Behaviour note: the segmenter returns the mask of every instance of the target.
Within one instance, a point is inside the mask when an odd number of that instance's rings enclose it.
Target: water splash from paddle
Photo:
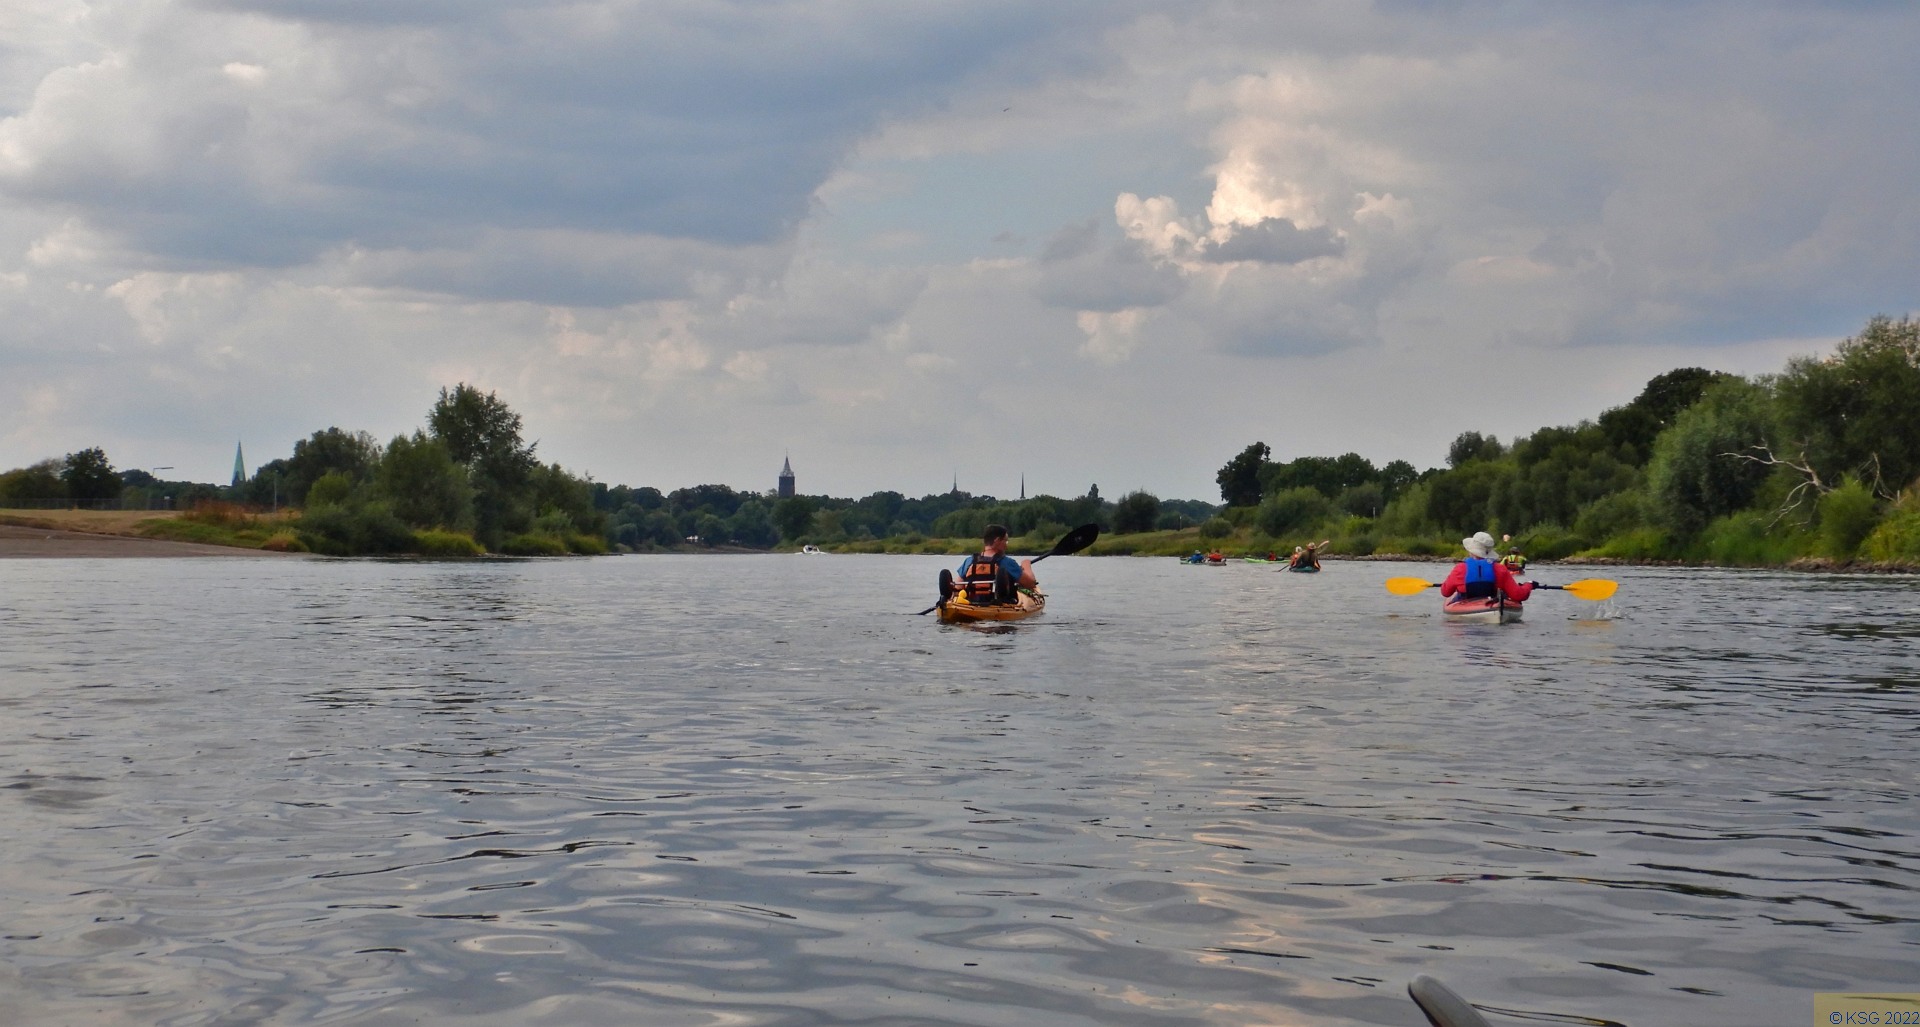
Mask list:
[[[1625,612],[1617,607],[1612,600],[1604,600],[1597,603],[1586,604],[1583,608],[1568,616],[1568,620],[1582,622],[1609,622],[1625,618]]]

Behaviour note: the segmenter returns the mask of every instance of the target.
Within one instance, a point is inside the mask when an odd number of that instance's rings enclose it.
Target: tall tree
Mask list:
[[[69,499],[86,502],[102,502],[119,497],[123,482],[100,447],[93,447],[67,455],[60,475]]]
[[[1784,438],[1820,480],[1822,489],[1836,486],[1844,474],[1852,474],[1890,495],[1920,479],[1920,320],[1875,317],[1861,334],[1842,342],[1832,358],[1795,358],[1776,382]]]
[[[1123,496],[1116,504],[1113,515],[1113,528],[1116,533],[1144,532],[1154,530],[1159,516],[1160,500],[1152,494],[1141,490]]]
[[[387,447],[374,478],[381,494],[387,498],[395,515],[408,525],[418,528],[443,528],[459,530],[469,527],[473,519],[473,493],[465,468],[454,461],[445,443],[416,430],[411,436],[396,436]]]
[[[536,464],[533,445],[524,443],[521,436],[522,418],[494,393],[484,393],[462,382],[451,390],[443,388],[427,419],[431,435],[445,444],[453,460],[467,468],[474,491],[475,533],[484,546],[497,549],[506,535],[526,530],[534,515],[531,477]]]
[[[380,457],[379,445],[370,434],[363,432],[348,432],[337,427],[329,427],[295,443],[292,456],[286,463],[286,496],[291,505],[304,505],[309,487],[325,474],[338,472],[355,484],[369,480]]]
[[[0,474],[0,506],[25,506],[28,502],[68,498],[66,488],[62,478],[65,463],[60,460],[46,459],[24,468],[19,468]]]
[[[1450,445],[1447,459],[1450,467],[1456,469],[1472,461],[1497,459],[1506,452],[1495,436],[1484,436],[1476,431],[1468,431],[1460,434]]]
[[[1772,397],[1765,388],[1735,377],[1711,386],[1700,400],[1677,415],[1674,425],[1659,436],[1647,468],[1647,484],[1656,515],[1677,537],[1693,536],[1715,518],[1740,510],[1753,502],[1772,467],[1752,459],[1753,454],[1769,452],[1776,429]]]
[[[1266,465],[1272,450],[1263,442],[1255,442],[1229,461],[1216,475],[1222,498],[1228,506],[1255,506],[1261,501],[1261,471]]]

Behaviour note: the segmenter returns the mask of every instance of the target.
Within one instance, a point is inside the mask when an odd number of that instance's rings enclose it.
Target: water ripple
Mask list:
[[[1048,615],[995,633],[943,628],[917,617],[938,560],[834,557],[853,602],[768,603],[816,586],[817,560],[665,557],[470,565],[356,562],[14,561],[0,599],[1,796],[11,829],[0,840],[0,1005],[14,1021],[53,1024],[1086,1024],[1417,1024],[1404,980],[1433,972],[1501,1017],[1571,1024],[1762,1023],[1820,990],[1910,989],[1920,918],[1914,730],[1920,587],[1913,581],[1622,568],[1620,595],[1602,606],[1555,594],[1530,603],[1526,624],[1484,629],[1438,622],[1424,602],[1385,595],[1384,577],[1431,569],[1343,563],[1305,581],[1254,565],[1195,570],[1162,560],[1050,561]]]

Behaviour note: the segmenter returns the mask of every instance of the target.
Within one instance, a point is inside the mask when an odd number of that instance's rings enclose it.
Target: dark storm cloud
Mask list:
[[[1030,58],[1037,49],[1072,54],[1088,28],[1122,16],[1119,7],[1082,3],[917,7],[886,3],[752,4],[319,3],[302,0],[220,0],[127,39],[107,66],[80,68],[38,96],[22,123],[16,161],[0,165],[0,192],[22,200],[65,207],[163,267],[282,265],[308,259],[339,245],[407,248],[478,229],[612,232],[754,247],[787,238],[809,210],[813,194],[857,140],[885,119],[927,108],[962,80],[992,73],[1010,89],[1054,69]],[[467,278],[493,298],[536,297],[511,286],[537,277],[478,275]],[[274,19],[271,31],[249,31],[249,14]]]
[[[1221,242],[1209,242],[1199,247],[1197,253],[1202,260],[1217,263],[1245,261],[1280,264],[1291,264],[1319,257],[1336,256],[1345,251],[1344,241],[1325,225],[1304,231],[1287,218],[1269,218],[1250,226],[1237,226],[1229,237]]]

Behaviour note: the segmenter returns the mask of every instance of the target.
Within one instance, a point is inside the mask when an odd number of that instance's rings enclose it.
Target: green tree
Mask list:
[[[1849,477],[1838,487],[1821,497],[1818,504],[1819,532],[1825,554],[1837,560],[1852,560],[1862,543],[1879,524],[1882,514],[1881,504],[1870,489],[1860,481]]]
[[[1426,515],[1438,527],[1447,531],[1465,533],[1487,529],[1493,518],[1491,502],[1496,489],[1514,473],[1511,463],[1474,456],[1453,470],[1436,476],[1427,483]]]
[[[355,483],[344,471],[330,471],[324,474],[309,487],[305,499],[305,505],[310,511],[325,507],[345,507],[351,505],[354,499]]]
[[[1713,519],[1741,510],[1753,502],[1772,469],[1751,457],[1769,450],[1776,430],[1771,394],[1763,386],[1732,377],[1709,388],[1699,401],[1679,414],[1673,426],[1659,436],[1647,468],[1647,486],[1656,518],[1678,538],[1692,538]]]
[[[316,480],[329,473],[339,472],[355,483],[369,480],[380,459],[380,449],[373,437],[365,432],[348,432],[337,427],[329,427],[295,443],[293,453],[286,466],[285,499],[291,505],[306,506],[308,490]]]
[[[60,477],[69,498],[78,502],[99,503],[115,499],[119,496],[123,483],[101,448],[93,447],[70,454],[65,458]]]
[[[538,510],[533,492],[532,474],[538,465],[533,446],[521,438],[522,418],[494,393],[482,393],[476,388],[461,382],[452,391],[443,387],[427,418],[430,434],[444,443],[453,459],[466,468],[474,493],[475,534],[487,548],[498,548],[507,535],[525,532]]]
[[[65,462],[49,458],[24,468],[15,469],[0,475],[0,505],[17,507],[44,500],[63,500],[67,498],[66,486],[62,479]]]
[[[780,531],[773,522],[769,505],[761,499],[752,499],[742,504],[727,523],[730,536],[738,544],[762,548],[770,547],[780,540]]]
[[[564,515],[571,527],[567,534],[579,533],[598,536],[604,533],[607,517],[594,503],[594,483],[569,472],[556,463],[544,465],[536,464],[528,471],[528,501],[541,518],[556,512]]]
[[[1231,459],[1216,475],[1222,498],[1228,506],[1255,506],[1261,501],[1261,472],[1272,450],[1263,442],[1256,442]]]
[[[1585,421],[1576,427],[1542,428],[1530,436],[1516,440],[1509,453],[1514,474],[1499,482],[1490,499],[1492,515],[1505,531],[1518,532],[1539,524],[1572,525],[1583,507],[1600,497],[1635,486],[1639,478],[1633,467],[1616,459],[1618,450],[1603,429]]]
[[[1283,463],[1269,463],[1262,468],[1259,477],[1263,496],[1270,496],[1279,492],[1302,487],[1313,487],[1329,498],[1334,498],[1350,488],[1376,481],[1379,473],[1372,463],[1356,453],[1349,453],[1336,457],[1307,456]]]
[[[415,528],[443,528],[457,531],[470,529],[473,521],[473,489],[468,482],[466,469],[455,462],[445,442],[417,430],[411,436],[397,435],[387,447],[375,474],[376,491],[387,500],[395,516]]]
[[[775,503],[771,516],[772,522],[779,530],[783,538],[790,542],[796,542],[807,533],[812,523],[816,505],[810,497],[794,496],[781,499]]]
[[[1383,491],[1385,500],[1389,502],[1398,497],[1401,493],[1421,480],[1421,475],[1410,462],[1403,460],[1394,460],[1382,466],[1376,478]]]
[[[1160,500],[1155,496],[1145,491],[1137,491],[1123,496],[1115,506],[1113,517],[1114,532],[1121,533],[1144,532],[1154,530],[1160,511]]]
[[[1256,527],[1266,535],[1278,538],[1313,527],[1333,514],[1335,508],[1333,502],[1316,488],[1303,486],[1276,493],[1262,501],[1255,516]]]
[[[1371,518],[1375,518],[1386,505],[1384,488],[1377,482],[1368,482],[1347,489],[1338,498],[1338,505],[1345,511],[1356,516]]]
[[[1776,383],[1782,433],[1792,449],[1800,456],[1825,487],[1852,473],[1888,495],[1920,479],[1920,320],[1875,317],[1861,334],[1842,342],[1831,359],[1805,357],[1792,360]]]
[[[1496,460],[1506,452],[1495,436],[1483,435],[1476,431],[1468,431],[1460,434],[1450,445],[1447,458],[1449,467],[1457,469],[1472,461]]]
[[[256,507],[273,508],[291,505],[287,484],[290,474],[289,461],[285,458],[278,458],[260,466],[255,472],[241,487],[236,500]]]

